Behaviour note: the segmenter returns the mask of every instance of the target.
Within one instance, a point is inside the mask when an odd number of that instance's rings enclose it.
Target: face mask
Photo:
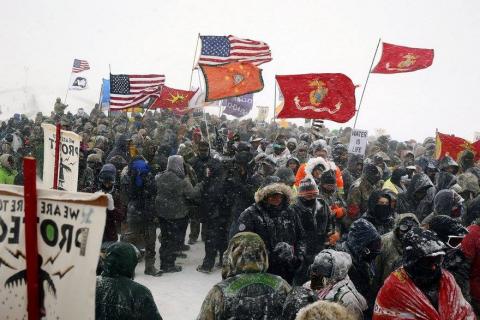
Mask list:
[[[313,199],[308,199],[308,200],[304,198],[300,198],[303,204],[308,207],[314,207],[312,206],[316,203],[316,199],[315,198]]]
[[[375,207],[375,216],[380,220],[387,220],[390,216],[391,218],[391,213],[392,209],[390,205],[378,205],[378,203]]]
[[[325,285],[324,277],[320,275],[311,274],[311,282],[310,286],[312,290],[317,290],[322,289]]]
[[[419,260],[413,267],[411,272],[415,282],[422,284],[427,286],[435,282],[440,278],[441,274],[441,267],[443,260],[443,256],[436,256],[432,257],[425,257]]]

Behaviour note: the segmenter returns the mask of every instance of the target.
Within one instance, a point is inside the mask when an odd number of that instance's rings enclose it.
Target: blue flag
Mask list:
[[[102,109],[107,110],[109,109],[110,101],[110,80],[108,79],[102,79],[103,83],[102,84],[101,105]]]
[[[253,104],[253,93],[249,93],[251,94],[246,94],[241,96],[235,97],[230,98],[222,100],[222,105],[225,106],[224,113],[236,117],[242,117],[247,115],[251,111]]]

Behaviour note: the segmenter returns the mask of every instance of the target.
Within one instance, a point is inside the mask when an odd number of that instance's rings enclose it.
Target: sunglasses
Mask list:
[[[448,236],[448,239],[446,244],[451,248],[455,249],[459,247],[460,247],[461,243],[465,236],[461,235],[463,236]]]

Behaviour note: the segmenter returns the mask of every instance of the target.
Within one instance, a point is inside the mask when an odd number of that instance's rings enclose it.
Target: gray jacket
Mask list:
[[[155,199],[155,211],[157,217],[171,220],[183,218],[187,216],[190,202],[194,202],[199,197],[200,193],[199,191],[202,186],[202,183],[197,184],[194,188],[187,177],[185,177],[183,162],[183,158],[180,156],[172,156],[168,158],[167,170],[164,172],[159,174],[155,177],[155,181],[157,189],[157,195]]]

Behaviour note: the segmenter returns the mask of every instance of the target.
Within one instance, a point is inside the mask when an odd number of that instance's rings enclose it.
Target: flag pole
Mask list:
[[[65,95],[64,100],[64,104],[66,104],[67,99],[69,91],[70,91],[70,83],[73,72],[71,72],[67,86],[66,94]]]
[[[273,117],[275,124],[276,122],[276,112],[277,96],[277,83],[275,78],[274,81],[274,104],[273,109],[274,113]]]
[[[361,106],[364,95],[368,82],[371,71],[372,68],[376,57],[381,40],[381,38],[379,38],[375,51],[374,55],[372,59],[371,64],[369,68],[368,74],[364,85],[363,88],[359,103],[355,118],[353,129],[354,128],[355,130],[356,126],[356,125],[360,111]]]
[[[195,52],[192,65],[190,80],[189,89],[190,91],[192,87],[193,73],[195,69],[195,64],[197,56],[198,49],[198,45],[200,37],[200,33],[198,33],[197,38],[195,50]]]

